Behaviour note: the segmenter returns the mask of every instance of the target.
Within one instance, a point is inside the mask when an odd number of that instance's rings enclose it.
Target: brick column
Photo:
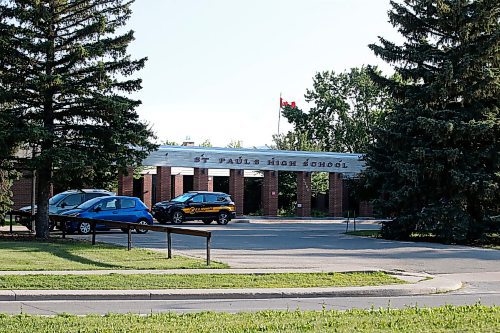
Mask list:
[[[359,213],[358,215],[362,217],[372,217],[373,215],[373,206],[371,202],[367,201],[360,201],[359,206]]]
[[[156,202],[165,201],[169,201],[171,198],[171,186],[172,188],[171,179],[171,167],[157,166],[156,189]]]
[[[127,167],[127,175],[124,175],[126,174],[120,172],[118,175],[118,195],[131,196],[133,196],[133,172],[134,172],[133,168],[129,167],[128,169]]]
[[[329,212],[330,216],[337,217],[343,217],[343,203],[344,199],[343,186],[343,179],[341,173],[329,173]]]
[[[152,175],[150,174],[144,174],[143,177],[143,185],[142,189],[143,199],[144,204],[149,208],[153,207],[152,206]]]
[[[175,175],[173,178],[173,197],[176,197],[183,194],[184,192],[184,190],[183,175],[178,174],[180,175]]]
[[[278,171],[264,171],[264,179],[262,187],[262,202],[263,214],[267,216],[277,216],[278,206]]]
[[[31,206],[32,186],[32,173],[27,171],[23,171],[22,176],[18,180],[14,180],[12,184],[11,190],[13,194],[12,198],[13,204],[12,209],[18,209],[24,206]]]
[[[214,180],[213,176],[209,176],[208,181],[208,191],[213,191],[214,185]],[[208,169],[207,170],[208,172]]]
[[[236,211],[237,215],[243,215],[244,199],[244,170],[238,170],[230,169],[229,184],[229,193],[236,206]]]
[[[310,216],[311,214],[311,172],[297,172],[297,208],[296,210],[297,216],[301,217]]]
[[[208,169],[204,168],[194,168],[193,185],[193,189],[196,191],[213,191],[213,177],[209,177],[208,174]]]

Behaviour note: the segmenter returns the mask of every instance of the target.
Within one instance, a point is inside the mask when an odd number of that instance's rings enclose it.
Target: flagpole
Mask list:
[[[281,106],[282,100],[282,94],[280,91],[280,102],[278,116],[278,126],[277,133],[278,137],[277,144],[277,148],[280,149],[279,144],[280,136],[280,126],[281,112],[282,104]]]

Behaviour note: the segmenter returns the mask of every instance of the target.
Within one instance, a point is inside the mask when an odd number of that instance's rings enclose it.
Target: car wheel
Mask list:
[[[136,228],[138,229],[135,229],[136,233],[143,234],[148,232],[148,230],[140,229]],[[138,224],[143,225],[149,225],[149,223],[145,220],[141,220],[137,222]]]
[[[202,219],[203,223],[208,225],[209,224],[210,224],[214,221],[211,219]]]
[[[217,219],[217,223],[221,225],[226,225],[229,221],[229,214],[225,211],[221,211],[223,212],[219,212]]]
[[[176,211],[172,213],[171,222],[174,224],[180,224],[182,223],[184,219],[184,215],[183,212],[179,211]]]
[[[89,234],[91,231],[91,224],[87,222],[80,222],[78,226],[78,230],[80,234]]]
[[[53,221],[49,220],[49,230],[50,232],[54,231],[55,227],[55,223]]]

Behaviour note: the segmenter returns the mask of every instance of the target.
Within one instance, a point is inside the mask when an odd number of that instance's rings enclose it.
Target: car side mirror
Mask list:
[[[60,205],[61,208],[64,208],[68,205],[64,202],[62,202]]]
[[[96,207],[92,210],[95,212],[99,212],[103,209],[102,208],[98,206],[99,207]]]

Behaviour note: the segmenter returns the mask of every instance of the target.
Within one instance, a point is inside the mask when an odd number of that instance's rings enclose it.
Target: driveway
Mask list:
[[[183,228],[207,230],[212,232],[212,260],[224,262],[235,268],[309,268],[317,270],[339,271],[384,269],[435,274],[496,272],[500,271],[500,251],[462,246],[392,241],[344,235],[346,224],[339,221],[285,221],[251,220],[251,223],[231,223],[225,226],[196,223],[182,224]],[[205,238],[173,234],[173,253],[205,258]],[[133,246],[166,251],[166,235],[162,233],[150,232],[146,234],[133,234]],[[125,234],[116,231],[98,233],[97,241],[126,245],[128,240]],[[378,228],[378,224],[372,222],[358,223],[358,229],[369,229]]]

